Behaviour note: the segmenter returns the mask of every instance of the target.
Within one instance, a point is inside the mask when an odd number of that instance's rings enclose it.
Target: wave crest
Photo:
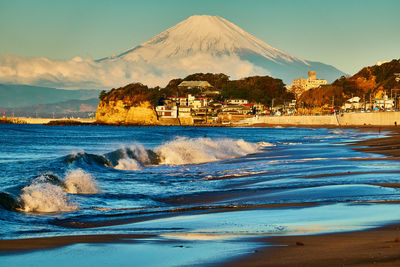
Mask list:
[[[264,147],[273,146],[273,144],[265,142],[253,143],[247,142],[242,139],[237,139],[221,138],[213,139],[205,137],[196,138],[178,137],[173,140],[165,143],[154,149],[145,149],[142,145],[138,144],[128,147],[123,147],[114,151],[101,155],[95,155],[82,152],[70,155],[66,157],[67,162],[71,163],[77,160],[83,161],[89,164],[97,164],[121,170],[127,170],[131,171],[140,170],[144,167],[151,165],[157,165],[161,164],[172,165],[197,164],[239,157],[258,152]]]
[[[179,137],[166,143],[155,150],[160,157],[160,163],[163,164],[177,165],[184,164],[196,164],[221,160],[243,156],[249,154],[258,152],[259,146],[256,144],[247,142],[241,139],[237,140],[225,138],[218,139],[204,138],[195,138]]]
[[[71,170],[66,173],[66,176],[64,181],[66,190],[68,193],[77,194],[94,194],[99,193],[99,189],[98,188],[94,181],[94,178],[88,173],[80,169],[75,169],[77,170]]]
[[[94,194],[100,192],[94,181],[94,178],[88,173],[80,169],[67,171],[64,181],[56,175],[51,173],[45,173],[34,179],[30,185],[23,188],[19,198],[15,200],[16,206],[16,210],[27,212],[38,212],[42,213],[59,212],[63,212],[77,210],[78,206],[71,201],[67,193],[76,194]],[[9,206],[8,201],[6,208]]]
[[[35,182],[28,186],[27,186],[22,189],[22,193],[20,197],[24,205],[19,209],[25,212],[51,212],[72,211],[77,209],[78,207],[72,203],[64,190],[59,186],[49,183],[45,183]]]

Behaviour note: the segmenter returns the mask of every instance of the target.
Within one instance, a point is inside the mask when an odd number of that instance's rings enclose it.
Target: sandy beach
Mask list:
[[[270,238],[264,238],[256,240],[265,243],[268,247],[256,250],[250,254],[230,261],[222,266],[400,266],[400,224],[394,224],[370,230],[331,234],[296,236],[281,236]],[[390,136],[381,138],[362,141],[349,145],[354,149],[359,151],[386,155],[385,160],[388,159],[398,160],[400,156],[400,129],[396,127],[361,127],[360,130],[365,131],[390,131]],[[378,184],[384,186],[398,188],[400,184]]]
[[[221,266],[400,266],[400,225],[391,225],[385,227],[364,231],[318,235],[276,237],[263,239],[257,241],[262,241],[269,245],[276,245],[276,247],[267,247],[255,251],[251,254],[242,258],[237,259]]]

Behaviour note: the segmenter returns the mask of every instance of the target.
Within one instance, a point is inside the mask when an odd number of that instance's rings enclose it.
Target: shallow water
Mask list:
[[[62,257],[72,254],[89,264],[106,249],[114,253],[110,257],[123,258],[130,253],[136,255],[131,262],[140,265],[176,265],[213,262],[251,250],[256,245],[236,241],[250,236],[315,233],[358,230],[398,221],[399,207],[394,204],[374,204],[369,202],[399,200],[400,189],[369,185],[373,183],[399,183],[400,164],[396,161],[380,160],[384,156],[357,152],[342,143],[377,137],[376,133],[360,132],[353,130],[339,130],[300,128],[203,128],[181,127],[119,127],[97,126],[53,127],[30,125],[0,125],[0,239],[89,234],[150,234],[154,236],[151,240],[140,239],[128,244],[87,245],[81,244],[50,250],[23,253],[24,259],[31,258],[41,264],[40,257],[51,258],[55,255]],[[177,255],[168,262],[163,262],[161,257],[145,257],[160,246],[167,255]],[[17,265],[22,262],[21,254],[0,255],[8,265]],[[350,161],[346,159],[367,158],[378,159],[366,161]],[[87,259],[77,252],[83,249],[90,255]],[[294,204],[305,202],[314,205],[298,207]],[[175,246],[182,241],[186,246]],[[282,206],[270,208],[270,204]]]

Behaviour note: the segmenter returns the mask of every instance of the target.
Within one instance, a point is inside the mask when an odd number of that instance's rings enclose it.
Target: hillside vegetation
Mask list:
[[[335,105],[340,106],[348,99],[354,96],[358,96],[363,99],[365,97],[366,100],[376,97],[382,97],[384,93],[384,90],[387,90],[387,94],[390,95],[390,89],[400,89],[400,83],[395,81],[395,73],[400,73],[400,59],[396,59],[380,65],[369,66],[364,68],[354,75],[350,77],[343,77],[343,76],[335,81],[330,85],[323,86],[319,88],[311,89],[303,93],[298,101],[306,103],[304,105],[309,107],[314,106],[318,106],[331,105],[334,96]]]
[[[215,99],[220,101],[231,98],[237,98],[246,99],[252,102],[261,103],[265,105],[270,105],[273,98],[276,104],[282,103],[286,100],[293,99],[293,94],[286,91],[285,84],[279,79],[275,79],[268,76],[257,76],[249,77],[238,80],[229,80],[229,76],[223,74],[202,73],[198,73],[187,76],[183,79],[172,79],[165,88],[150,88],[145,85],[138,83],[131,84],[117,89],[113,89],[108,92],[102,91],[100,95],[100,100],[105,102],[121,100],[133,106],[138,105],[142,102],[147,100],[155,106],[160,98],[172,96],[186,96],[187,94],[200,95],[200,89],[187,89],[177,88],[182,81],[208,81],[214,88],[212,89],[220,91],[220,95],[213,96]]]

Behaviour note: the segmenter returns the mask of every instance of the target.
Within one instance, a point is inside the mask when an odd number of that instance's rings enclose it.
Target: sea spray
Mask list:
[[[48,183],[59,186],[65,188],[65,184],[63,180],[62,180],[56,175],[50,172],[48,172],[43,174],[42,174],[35,178],[33,182],[34,183]]]
[[[94,179],[92,175],[80,169],[76,169],[74,170],[69,170],[66,174],[64,181],[65,185],[65,188],[68,193],[77,194],[92,194],[99,193],[99,190],[94,181]]]
[[[33,180],[31,185],[24,187],[18,200],[19,206],[15,209],[27,212],[38,212],[43,213],[72,211],[78,209],[78,206],[71,201],[67,193],[76,194],[94,194],[99,192],[92,175],[80,169],[76,169],[67,171],[64,181],[60,179],[57,175],[50,173],[46,173],[39,176]]]
[[[257,152],[259,148],[257,144],[246,142],[241,139],[237,140],[225,138],[216,139],[206,138],[195,138],[179,137],[156,148],[155,152],[160,156],[161,164],[179,165],[182,164],[195,164],[215,161],[238,157]]]
[[[244,156],[249,154],[258,152],[262,147],[273,146],[273,144],[262,142],[257,144],[248,142],[241,139],[218,138],[214,139],[204,137],[198,138],[178,137],[173,140],[163,144],[153,150],[149,149],[145,149],[142,145],[138,144],[128,147],[123,147],[119,149],[103,155],[93,155],[82,152],[75,154],[71,154],[67,159],[69,163],[72,158],[73,162],[77,159],[83,160],[91,165],[94,162],[110,167],[121,170],[135,171],[140,170],[147,166],[163,164],[171,165],[192,164],[197,164]],[[68,185],[70,188],[66,190],[70,193],[83,193],[82,190],[75,191],[72,185]],[[95,193],[95,191],[89,191],[85,193]],[[67,183],[67,176],[64,182]],[[93,179],[86,179],[89,181]]]
[[[137,161],[134,159],[128,158],[124,158],[119,160],[117,165],[114,167],[115,169],[132,171],[137,170],[141,170],[142,168],[141,164]]]
[[[78,207],[72,203],[64,190],[59,186],[49,183],[35,182],[30,185],[23,188],[20,198],[23,204],[20,210],[27,212],[56,212],[69,211],[76,210]]]
[[[144,166],[151,165],[155,165],[159,164],[159,158],[157,154],[153,151],[149,149],[145,149],[141,144],[137,144],[127,148],[124,147],[113,152],[106,154],[111,163],[115,163],[114,168],[122,170],[141,170]]]

